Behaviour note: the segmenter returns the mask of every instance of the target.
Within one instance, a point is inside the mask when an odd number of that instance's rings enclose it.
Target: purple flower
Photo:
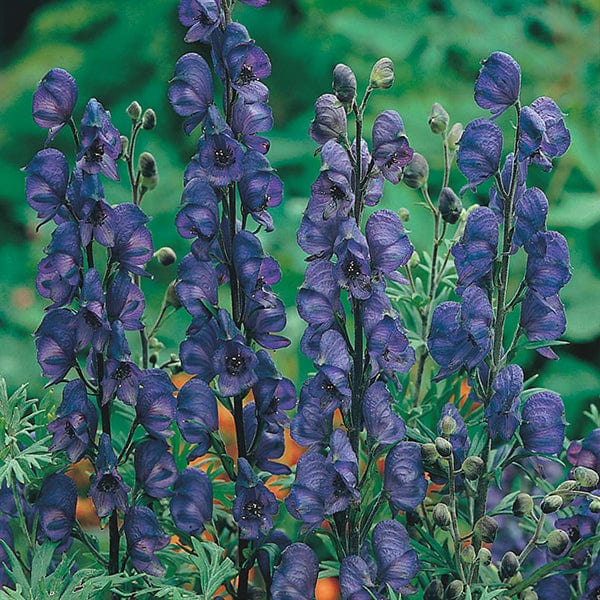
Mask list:
[[[588,571],[584,593],[582,600],[594,600],[598,598],[598,594],[600,594],[600,556],[596,556],[596,558],[589,571]]]
[[[263,102],[249,102],[240,97],[233,106],[233,113],[231,126],[233,131],[241,142],[249,149],[254,150],[263,154],[267,153],[270,147],[270,142],[265,138],[256,134],[269,131],[273,126],[273,119],[272,110],[269,105]]]
[[[378,600],[383,600],[383,596],[377,593],[376,585],[372,577],[368,564],[360,556],[350,555],[344,558],[340,564],[339,581],[342,600],[373,600],[374,597]]]
[[[174,433],[168,429],[175,419],[176,407],[176,400],[174,396],[175,388],[168,374],[160,369],[146,369],[143,373],[139,383],[139,389],[136,404],[136,417],[138,421],[152,437],[161,438],[169,437]]]
[[[573,440],[570,444],[567,451],[567,457],[570,463],[575,466],[584,466],[600,473],[600,428],[596,428],[584,439],[580,441]]]
[[[112,247],[114,243],[115,215],[112,207],[105,202],[104,190],[99,174],[83,174],[77,170],[74,174],[68,192],[69,199],[78,218],[82,245],[87,246],[93,238],[104,247]]]
[[[204,530],[205,523],[211,520],[213,511],[213,493],[211,481],[204,471],[193,468],[188,468],[180,473],[173,487],[173,495],[170,502],[170,510],[176,527],[187,534],[197,536],[201,534]]]
[[[493,52],[486,60],[482,61],[482,66],[475,85],[475,102],[482,108],[490,110],[494,118],[498,116],[511,106],[516,103],[519,97],[521,81],[521,70],[519,64],[508,54],[501,52]]]
[[[553,392],[545,390],[532,394],[527,400],[523,408],[523,419],[520,429],[520,433],[525,449],[534,452],[549,454],[556,454],[562,450],[565,431],[564,405],[560,396]]]
[[[198,378],[193,378],[186,382],[177,395],[177,407],[176,420],[181,434],[186,441],[198,444],[192,453],[195,458],[207,453],[211,444],[211,433],[218,430],[218,417],[216,396],[207,383]]]
[[[230,339],[218,348],[213,358],[213,365],[214,371],[218,376],[218,381],[219,391],[222,396],[232,397],[246,391],[258,381],[254,368],[258,365],[258,360],[255,353],[246,344],[239,340],[235,339]]]
[[[528,256],[527,258],[526,281],[529,287],[544,298],[556,295],[562,287],[566,285],[571,278],[568,245],[566,239],[560,233],[553,231],[543,231],[535,234],[524,246]]]
[[[333,273],[339,286],[347,290],[354,300],[366,300],[371,294],[371,271],[369,255],[369,248],[366,240],[353,219],[349,219],[342,223],[338,236],[335,242],[334,249],[338,259],[333,269]]]
[[[120,267],[136,275],[149,276],[143,267],[153,256],[152,236],[146,226],[149,219],[140,208],[130,203],[118,204],[114,209],[114,244],[111,250],[111,258],[113,262],[119,263]]]
[[[419,444],[415,442],[399,442],[386,456],[384,468],[384,488],[389,496],[390,504],[394,514],[401,510],[411,510],[417,507],[425,497],[427,486],[421,456],[421,452]]]
[[[323,393],[314,395],[310,393],[309,382],[306,382],[301,389],[297,412],[291,423],[291,436],[299,445],[310,446],[314,444],[323,444],[329,437],[332,430],[333,414],[340,405],[340,395],[329,390],[322,390],[329,393]]]
[[[409,341],[403,330],[402,324],[398,316],[391,313],[384,316],[374,327],[370,328],[367,334],[367,348],[371,364],[372,373],[382,372],[391,379],[397,379],[397,373],[407,373],[415,362],[415,354],[413,348],[409,346]]]
[[[340,396],[348,398],[352,395],[349,386],[349,375],[351,368],[350,357],[345,340],[339,332],[335,330],[331,330],[324,333],[321,339],[319,347],[319,353],[315,361],[315,365],[318,369],[317,375],[310,383],[311,394],[318,395],[323,393],[323,390],[331,389],[336,391]]]
[[[527,188],[516,203],[515,210],[516,221],[512,244],[512,253],[516,252],[519,247],[523,245],[538,232],[545,230],[546,217],[548,212],[548,201],[544,193],[539,188]]]
[[[345,430],[337,428],[331,433],[329,444],[330,448],[327,459],[333,466],[336,473],[334,483],[336,490],[336,497],[342,493],[347,496],[351,502],[360,501],[360,494],[356,488],[358,483],[358,461],[355,453],[352,448],[347,434]]]
[[[38,538],[40,542],[47,539],[53,542],[61,542],[61,545],[69,540],[75,521],[75,517],[77,497],[77,489],[72,479],[61,473],[55,473],[44,480],[40,493],[35,503],[35,508],[39,517]]]
[[[246,459],[240,458],[238,462],[238,473],[235,485],[236,496],[233,505],[233,516],[240,529],[240,538],[245,539],[257,539],[261,533],[266,534],[271,528],[273,524],[272,516],[278,512],[277,501],[274,495],[255,474]]]
[[[165,570],[154,553],[166,547],[170,541],[170,537],[164,533],[159,524],[155,513],[149,508],[145,506],[132,506],[125,514],[123,526],[127,543],[127,551],[133,566],[137,571],[156,576],[164,576]]]
[[[520,131],[518,143],[518,160],[522,161],[529,158],[539,150],[545,131],[545,124],[542,118],[536,111],[526,105],[521,109],[519,117],[519,131]]]
[[[200,260],[191,253],[183,258],[178,267],[178,278],[175,287],[178,297],[185,309],[193,316],[201,316],[206,314],[207,310],[204,303],[216,306],[218,302],[218,285],[215,270],[211,262]]]
[[[89,490],[89,495],[92,499],[99,517],[104,518],[108,516],[115,510],[126,511],[128,504],[128,496],[129,488],[123,481],[117,470],[117,458],[112,446],[110,437],[102,432],[98,446],[98,454],[95,465],[96,472]]]
[[[87,396],[85,385],[80,379],[68,382],[63,391],[63,400],[57,412],[57,418],[48,424],[48,430],[53,436],[50,451],[54,452],[64,450],[70,462],[75,463],[83,457],[90,444],[95,438],[98,421],[97,410]]]
[[[154,498],[164,498],[170,496],[172,492],[168,488],[177,480],[177,469],[173,456],[170,452],[167,443],[162,440],[151,439],[143,442],[135,448],[134,465],[136,477],[136,484],[140,486],[146,494]]]
[[[26,196],[28,204],[36,211],[38,218],[42,220],[42,224],[53,218],[65,203],[66,199],[66,193],[69,177],[69,170],[66,158],[59,150],[48,148],[38,152],[23,170],[27,174],[26,181]]]
[[[493,122],[487,119],[480,118],[469,123],[460,138],[457,156],[457,164],[459,169],[468,180],[468,187],[474,191],[478,185],[496,173],[499,168],[502,149],[502,134],[500,128]]]
[[[51,380],[47,384],[52,385],[61,381],[76,363],[76,336],[74,315],[68,309],[56,309],[47,313],[35,333],[35,341],[37,352],[37,359],[42,369],[43,375]]]
[[[406,428],[403,419],[395,413],[392,407],[392,396],[383,382],[377,381],[370,386],[365,393],[363,400],[363,417],[368,437],[372,439],[382,446],[389,446],[401,440],[405,436]]]
[[[206,135],[200,139],[198,146],[198,154],[200,166],[204,169],[208,182],[215,187],[226,186],[234,181],[238,181],[241,177],[243,173],[242,165],[243,153],[242,147],[229,133],[225,132],[210,135]]]
[[[115,180],[119,179],[116,161],[121,153],[121,143],[119,131],[112,125],[110,115],[96,99],[92,97],[86,106],[81,123],[81,148],[77,156],[77,166],[86,173],[93,174],[100,172],[109,178]]]
[[[521,305],[520,325],[523,329],[528,340],[533,342],[544,341],[552,341],[557,339],[566,331],[566,319],[564,307],[558,295],[543,298],[533,290],[528,290]],[[547,359],[557,359],[558,357],[551,348],[546,346],[535,350]]]
[[[212,75],[209,67],[204,58],[195,53],[189,53],[182,56],[176,63],[174,75],[170,82],[168,96],[173,109],[178,115],[187,117],[183,125],[185,133],[189,135],[195,127],[205,119],[209,105],[213,103],[213,88]],[[180,16],[183,5],[200,4],[199,0],[183,0],[180,5]],[[215,10],[217,10],[214,0],[203,0],[202,4],[210,4],[215,5]],[[191,30],[201,23],[197,22]]]
[[[211,34],[218,26],[220,22],[220,14],[219,3],[215,0],[180,0],[178,11],[179,20],[182,25],[189,28],[184,39],[185,42],[194,42],[199,41],[205,43],[209,43]]]
[[[347,134],[347,123],[346,114],[342,104],[337,99],[335,95],[331,94],[324,94],[319,97],[315,104],[315,116],[310,126],[309,134],[311,138],[321,146],[331,139],[340,142],[346,138]]]
[[[564,122],[563,115],[558,106],[551,98],[545,97],[540,97],[533,101],[530,106],[543,120],[545,128],[539,151],[533,156],[532,161],[538,164],[545,170],[550,170],[552,166],[551,159],[562,156],[567,150],[570,144],[570,132],[566,127]]]
[[[38,126],[49,129],[46,145],[51,142],[60,130],[70,119],[77,100],[78,92],[75,80],[68,72],[60,68],[53,68],[42,79],[33,95],[33,120]]]
[[[119,320],[124,330],[139,330],[143,328],[143,323],[140,321],[144,313],[145,305],[145,301],[144,296],[139,287],[134,284],[126,270],[120,269],[110,284],[106,296],[106,307],[108,316],[111,321]]]
[[[243,408],[243,416],[246,445],[249,450],[247,454],[248,460],[259,470],[279,475],[284,474],[288,474],[292,471],[288,466],[282,463],[271,460],[281,458],[285,449],[284,433],[282,427],[268,429],[261,427],[259,430],[256,406],[254,402],[250,402]]]
[[[461,293],[464,289],[472,284],[476,284],[483,287],[487,285],[491,280],[493,264],[497,254],[498,238],[498,224],[492,210],[486,207],[478,207],[469,214],[464,232],[459,242],[453,246],[452,251],[458,276],[457,285],[457,293]]]
[[[272,582],[270,590],[273,600],[305,600],[314,598],[315,590],[319,568],[317,558],[313,550],[304,543],[295,543],[290,545],[283,551],[279,565],[274,569]]]
[[[283,336],[274,334],[283,330],[286,325],[286,313],[284,303],[272,293],[271,305],[266,307],[255,301],[246,300],[243,319],[246,327],[246,334],[264,348],[273,350],[289,346],[290,340]]]
[[[104,294],[99,273],[94,268],[90,268],[85,274],[80,296],[80,309],[76,316],[78,347],[83,348],[90,344],[97,352],[101,352],[108,341],[111,331],[104,305]]]
[[[394,184],[400,183],[403,168],[412,160],[414,152],[410,146],[404,128],[403,122],[399,114],[392,110],[386,110],[378,115],[374,122],[372,134],[373,140],[373,161],[387,180]]]
[[[486,409],[489,431],[493,438],[498,438],[505,442],[510,440],[520,424],[520,395],[523,389],[523,370],[517,365],[510,365],[500,370],[492,385],[494,392]]]
[[[528,169],[528,161],[517,161],[514,198],[514,208],[518,207],[521,198],[526,190],[526,181]],[[503,221],[504,201],[503,193],[498,192],[498,182],[494,182],[489,191],[490,198],[489,207],[493,210],[500,225]],[[508,194],[511,180],[514,161],[514,155],[511,151],[506,157],[500,175],[500,179],[504,193]]]
[[[215,319],[204,315],[195,319],[188,331],[188,336],[182,343],[180,347],[180,356],[185,372],[192,374],[197,374],[203,381],[210,382],[214,378],[215,372],[213,361],[214,355],[221,344],[218,338],[219,334],[219,327]]]
[[[570,600],[572,597],[570,584],[567,578],[561,575],[556,575],[552,576],[546,577],[537,583],[534,588],[539,600]],[[594,595],[588,597],[584,596],[581,600],[594,600]]]
[[[244,100],[252,102],[266,102],[268,98],[268,89],[260,80],[268,77],[271,73],[271,64],[268,56],[261,48],[255,45],[254,40],[237,44],[227,52],[225,59],[226,65],[231,81],[232,86]],[[237,25],[242,27],[238,24],[231,24],[225,31],[225,38],[228,38],[228,30],[231,25]]]

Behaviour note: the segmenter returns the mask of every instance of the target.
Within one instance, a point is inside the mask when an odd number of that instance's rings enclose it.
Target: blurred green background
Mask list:
[[[438,137],[431,135],[426,121],[433,101],[442,102],[454,121],[465,122],[485,114],[474,104],[472,91],[480,60],[496,49],[511,53],[522,66],[524,104],[543,94],[553,97],[567,115],[573,146],[550,175],[535,171],[530,184],[545,188],[551,205],[549,226],[560,230],[569,240],[574,277],[562,294],[567,309],[569,346],[559,348],[561,361],[548,363],[532,354],[519,356],[529,375],[540,372],[539,383],[563,394],[573,437],[590,427],[581,414],[600,394],[600,127],[600,45],[599,4],[594,0],[568,1],[476,0],[438,0],[404,2],[386,0],[273,0],[271,6],[258,10],[240,5],[234,13],[271,57],[274,72],[268,82],[275,119],[270,158],[286,184],[285,203],[274,212],[276,232],[262,237],[266,248],[280,260],[286,277],[278,289],[289,308],[288,337],[299,341],[304,326],[292,306],[304,267],[303,256],[295,244],[295,233],[313,181],[320,166],[307,132],[315,97],[330,90],[331,71],[338,61],[351,65],[363,87],[375,59],[389,55],[397,68],[394,88],[372,97],[369,119],[387,107],[401,112],[412,145],[430,161],[432,194],[437,194],[441,180],[442,159]],[[113,120],[125,135],[130,125],[124,109],[134,99],[158,112],[157,130],[140,137],[138,149],[151,151],[157,157],[161,185],[144,199],[144,209],[151,215],[156,247],[169,244],[183,257],[189,245],[177,237],[173,222],[182,187],[182,170],[194,150],[194,136],[187,138],[166,100],[167,83],[178,57],[193,48],[183,42],[184,29],[177,21],[177,0],[57,0],[52,2],[24,1],[3,4],[0,51],[0,368],[11,388],[28,380],[33,394],[41,393],[42,385],[31,335],[39,323],[45,303],[34,293],[36,265],[49,238],[50,224],[37,233],[35,216],[24,199],[24,176],[19,171],[43,145],[46,133],[31,122],[31,95],[42,76],[55,65],[70,70],[80,85],[76,121],[88,97],[95,96],[113,113]],[[412,189],[388,186],[383,205],[391,209],[409,208],[413,243],[421,250],[430,244],[431,226]],[[143,283],[151,299],[148,318],[153,320],[165,288],[175,274],[175,267],[150,266],[155,280]],[[295,346],[277,353],[280,370],[300,382],[311,367]],[[168,351],[175,351],[189,319],[181,310],[160,335]],[[126,201],[128,188],[124,183],[106,185],[109,202]],[[57,147],[72,152],[67,130],[58,136]],[[466,195],[465,204],[488,202],[483,189],[480,196]],[[450,181],[455,190],[463,186],[465,178],[455,171]],[[507,135],[512,128],[509,116],[499,120]]]

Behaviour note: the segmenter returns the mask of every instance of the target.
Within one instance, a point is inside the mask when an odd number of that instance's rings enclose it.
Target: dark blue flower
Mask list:
[[[273,119],[272,110],[269,105],[263,102],[249,102],[240,97],[233,106],[233,112],[231,126],[233,131],[241,142],[249,149],[254,150],[263,154],[267,153],[270,147],[270,142],[265,138],[256,134],[270,131],[273,125]]]
[[[283,463],[272,460],[281,458],[285,449],[284,433],[281,427],[267,429],[258,427],[259,422],[257,416],[256,406],[254,402],[250,402],[243,408],[243,416],[246,445],[249,450],[247,454],[247,458],[255,467],[261,471],[267,472],[278,475],[291,473],[291,469]]]
[[[203,315],[194,320],[188,331],[188,336],[182,343],[180,347],[180,356],[185,372],[192,374],[197,374],[203,381],[211,382],[215,375],[215,369],[213,363],[213,358],[215,353],[221,344],[221,342],[218,338],[220,331],[219,327],[215,319]]]
[[[42,369],[43,375],[50,379],[48,386],[63,380],[66,375],[76,363],[76,345],[77,341],[74,315],[68,309],[56,309],[47,313],[35,333],[35,341],[37,352],[37,359]]]
[[[49,129],[46,145],[53,140],[59,131],[70,119],[78,97],[78,89],[74,78],[66,71],[60,68],[53,68],[45,75],[34,92],[32,105],[34,121],[38,126]]]
[[[489,194],[490,196],[489,208],[493,210],[500,225],[503,222],[504,200],[510,189],[510,185],[514,162],[514,155],[511,151],[506,157],[500,175],[500,180],[503,192],[499,192],[499,185],[497,181],[491,186]],[[528,161],[526,160],[521,162],[517,161],[516,170],[516,176],[514,186],[514,199],[513,206],[517,207],[523,194],[526,192],[526,183],[528,168]]]
[[[570,144],[571,139],[569,130],[565,126],[563,115],[559,107],[551,98],[545,97],[540,97],[533,101],[530,106],[543,120],[545,128],[539,151],[532,157],[532,161],[540,166],[545,170],[550,170],[552,166],[552,159],[563,155],[567,150]]]
[[[438,433],[440,436],[443,434],[442,423],[444,417],[449,416],[453,418],[456,424],[456,430],[449,436],[449,440],[452,446],[454,459],[456,468],[460,468],[464,460],[468,453],[471,444],[465,422],[456,406],[452,403],[446,403],[442,409],[438,423]]]
[[[357,489],[358,479],[358,461],[355,453],[352,448],[346,431],[337,427],[331,434],[329,444],[330,448],[327,459],[333,466],[336,473],[334,484],[336,491],[336,496],[343,495],[347,496],[351,502],[360,501],[360,495]]]
[[[545,131],[545,124],[542,118],[536,111],[526,105],[521,109],[519,119],[518,161],[522,161],[528,159],[539,150]]]
[[[337,330],[331,330],[324,333],[321,339],[319,347],[319,353],[315,361],[315,365],[318,369],[317,376],[309,383],[312,394],[318,395],[329,389],[348,399],[351,395],[349,384],[349,376],[351,368],[350,357],[345,340]]]
[[[178,11],[179,20],[182,25],[189,28],[184,39],[187,42],[194,42],[199,41],[205,43],[209,43],[211,34],[220,24],[220,10],[219,3],[215,0],[180,0]]]
[[[208,313],[204,303],[216,306],[218,302],[218,284],[215,270],[211,262],[201,260],[190,253],[183,258],[178,267],[178,278],[175,287],[178,297],[185,309],[193,316],[201,316]]]
[[[537,233],[545,229],[546,218],[548,211],[548,201],[544,193],[538,188],[527,188],[524,193],[520,196],[515,206],[515,212],[516,220],[511,252],[515,252],[519,247],[523,245]]]
[[[136,418],[151,436],[158,438],[170,437],[173,433],[169,428],[175,419],[176,407],[175,388],[168,374],[160,369],[148,369],[143,372],[139,382],[139,389],[136,404]]]
[[[170,487],[177,480],[177,469],[173,456],[169,450],[168,444],[162,440],[151,439],[143,442],[136,447],[134,457],[134,465],[136,477],[136,484],[140,486],[146,494],[154,498],[164,498],[171,495]]]
[[[537,583],[534,588],[539,600],[570,600],[572,597],[570,584],[567,578],[561,575],[556,575],[552,576],[546,577]],[[584,596],[581,600],[596,600],[593,595],[589,597]]]
[[[409,341],[403,329],[402,324],[398,316],[391,314],[386,315],[374,326],[367,332],[367,348],[371,364],[372,373],[374,374],[380,371],[390,378],[396,379],[397,373],[407,373],[415,362],[415,354],[413,348],[409,346]]]
[[[591,432],[582,441],[573,440],[570,444],[567,451],[567,458],[572,465],[579,466],[584,466],[600,473],[600,428],[596,428]]]
[[[106,296],[106,307],[108,316],[111,321],[120,320],[124,330],[139,330],[143,328],[142,318],[144,313],[145,305],[144,295],[138,286],[133,283],[127,271],[123,269],[120,269],[110,284]]]
[[[38,538],[40,542],[47,539],[53,542],[61,542],[61,545],[69,539],[75,522],[77,495],[77,489],[72,479],[61,473],[56,473],[45,478],[38,497],[35,503],[35,509],[39,517],[38,532]]]
[[[276,335],[276,332],[282,331],[286,325],[286,312],[284,304],[279,298],[272,294],[271,306],[264,306],[255,301],[246,300],[243,319],[246,327],[246,334],[264,348],[274,350],[289,346],[290,340],[284,336]]]
[[[127,551],[133,566],[137,571],[156,576],[164,576],[165,570],[154,553],[166,547],[170,541],[170,537],[164,533],[158,522],[156,515],[151,509],[145,506],[132,506],[125,514],[123,526],[127,543]]]
[[[310,126],[309,133],[310,137],[321,146],[331,139],[340,142],[347,137],[347,123],[346,114],[343,106],[333,94],[324,94],[319,97],[315,104],[315,116]]]
[[[521,305],[520,325],[523,329],[528,340],[534,342],[555,340],[564,334],[566,327],[566,319],[564,307],[558,295],[543,298],[533,290],[528,290]],[[547,346],[535,349],[538,353],[549,359],[558,359],[551,347]]]
[[[303,543],[295,543],[290,545],[283,551],[279,565],[274,569],[272,582],[270,590],[273,600],[313,600],[315,593],[315,589],[319,570],[317,556],[311,548]]]
[[[143,267],[153,256],[152,236],[146,226],[149,219],[140,208],[130,203],[118,204],[114,209],[114,244],[111,250],[111,257],[112,261],[119,263],[120,267],[134,274],[142,276],[149,276]]]
[[[206,523],[211,520],[213,511],[213,493],[211,481],[204,471],[193,468],[188,468],[180,473],[173,487],[173,495],[170,502],[170,510],[176,527],[189,535],[200,535],[203,531]]]
[[[395,514],[401,510],[412,510],[421,503],[426,494],[427,484],[425,477],[419,444],[415,442],[399,442],[386,456],[384,468],[384,481],[383,486],[389,497],[391,507]]]
[[[90,268],[85,274],[80,295],[80,309],[76,316],[77,328],[78,347],[83,348],[90,344],[97,352],[101,353],[109,338],[111,329],[104,304],[104,294],[99,273],[94,268]]]
[[[526,281],[529,287],[538,293],[541,297],[546,298],[556,295],[562,287],[566,285],[571,278],[568,245],[566,239],[560,233],[553,231],[543,231],[537,233],[526,242],[525,249],[527,256]]]
[[[587,576],[583,599],[581,600],[593,600],[597,599],[600,592],[600,556],[596,556],[596,558],[589,570]]]
[[[379,169],[384,177],[394,185],[400,182],[403,168],[412,160],[414,152],[410,145],[404,129],[403,121],[398,113],[392,110],[386,110],[378,115],[374,122],[372,134],[373,142],[373,151],[372,156],[374,163]]]
[[[98,421],[97,409],[88,398],[85,385],[80,379],[68,382],[63,391],[63,399],[57,411],[57,417],[48,424],[48,430],[53,436],[50,451],[57,451],[64,450],[70,462],[75,463],[83,457],[90,444],[95,438]]]
[[[207,181],[214,187],[225,186],[240,179],[243,173],[242,163],[243,157],[243,148],[232,136],[232,132],[226,132],[206,135],[200,139],[198,146],[198,153],[199,163],[206,175]]]
[[[334,245],[334,249],[338,259],[334,267],[333,273],[339,286],[347,290],[353,299],[366,300],[371,294],[371,272],[369,250],[366,239],[361,232],[353,219],[348,219],[342,223],[339,233]]]
[[[348,555],[341,561],[339,575],[340,588],[342,600],[374,600],[383,600],[383,596],[378,594],[375,582],[370,571],[369,566],[360,556],[352,555]]]
[[[322,393],[314,395],[310,392],[309,382],[306,382],[301,389],[297,412],[292,421],[291,426],[292,438],[299,444],[303,446],[310,446],[314,444],[323,444],[329,437],[332,430],[333,414],[340,405],[340,395],[336,393]]]
[[[509,55],[503,52],[494,52],[482,62],[482,66],[475,85],[475,101],[481,108],[489,109],[494,117],[498,116],[511,106],[516,103],[519,97],[521,81],[521,70],[519,64]]]
[[[498,438],[505,442],[510,440],[520,424],[520,395],[523,389],[523,370],[517,365],[509,365],[499,371],[497,376],[492,384],[493,394],[486,408],[486,416],[488,420],[488,427],[492,438]]]
[[[80,232],[82,245],[87,246],[92,239],[106,247],[111,247],[115,244],[114,235],[117,223],[114,210],[104,201],[104,189],[98,174],[84,176],[77,191],[78,197],[72,200],[76,211],[80,219]]]
[[[401,440],[405,436],[406,428],[403,419],[395,413],[392,407],[392,396],[383,382],[377,381],[370,386],[365,393],[363,400],[363,417],[368,437],[372,439],[383,446],[391,445]]]
[[[562,399],[559,395],[547,390],[533,393],[527,400],[523,408],[523,419],[519,432],[526,450],[547,454],[556,454],[562,450],[566,424],[564,406]]]

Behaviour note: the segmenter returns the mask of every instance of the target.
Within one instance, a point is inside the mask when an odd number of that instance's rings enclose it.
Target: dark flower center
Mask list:
[[[356,260],[351,259],[346,266],[345,271],[346,275],[349,280],[356,280],[362,273],[360,266]]]
[[[125,362],[121,362],[116,370],[114,374],[114,378],[118,380],[123,380],[130,376],[131,373],[131,369],[128,363]]]
[[[102,492],[109,493],[115,493],[119,488],[119,483],[117,479],[113,475],[109,474],[102,475],[102,477],[98,485],[98,489]]]
[[[253,500],[245,504],[243,511],[242,519],[258,518],[262,518],[263,514],[263,505],[257,501]]]
[[[245,370],[246,366],[246,360],[239,351],[234,354],[226,356],[225,361],[225,365],[227,372],[231,375],[238,375]]]
[[[101,322],[97,316],[92,312],[88,310],[84,310],[84,319],[87,325],[92,329],[97,329],[101,327]]]
[[[65,421],[64,429],[65,433],[70,439],[74,439],[76,436],[75,430],[72,425],[69,421]]]
[[[344,200],[346,197],[346,195],[343,189],[338,186],[337,184],[333,184],[330,188],[330,194],[331,198],[337,202]]]
[[[271,196],[267,194],[266,193],[263,197],[263,201],[258,208],[258,211],[261,211],[266,209],[271,199]]]
[[[88,162],[101,162],[103,158],[104,154],[104,146],[97,138],[85,153],[85,157]]]
[[[211,20],[206,13],[201,11],[194,18],[200,25],[208,27],[214,24],[214,21]]]
[[[574,526],[570,526],[567,532],[571,541],[575,542],[580,539],[580,534],[578,528]]]
[[[336,473],[333,483],[334,490],[333,492],[335,497],[338,498],[345,496],[347,492],[347,487],[345,482],[339,473]]]
[[[385,163],[385,166],[388,168],[392,167],[395,164],[399,162],[399,156],[398,152],[394,152],[390,157]]]
[[[242,85],[247,84],[257,79],[253,72],[253,67],[250,65],[244,64],[241,69],[240,74],[238,78],[238,82]]]
[[[222,149],[217,149],[214,153],[215,165],[220,168],[224,168],[230,166],[233,162],[233,150],[229,148]]]
[[[86,219],[86,223],[90,223],[93,227],[97,227],[103,225],[107,218],[107,213],[103,209],[98,201]]]

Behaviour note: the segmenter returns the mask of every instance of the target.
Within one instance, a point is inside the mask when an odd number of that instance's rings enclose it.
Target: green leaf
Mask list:
[[[47,541],[42,545],[36,545],[36,546],[33,556],[31,570],[31,587],[34,588],[42,580],[46,577],[53,557],[54,551],[58,544],[48,541]]]
[[[231,559],[225,556],[223,548],[212,542],[202,541],[192,538],[192,543],[194,554],[189,554],[188,558],[193,565],[197,568],[200,581],[201,590],[206,598],[212,598],[221,585],[235,577],[237,574],[237,570]]]

